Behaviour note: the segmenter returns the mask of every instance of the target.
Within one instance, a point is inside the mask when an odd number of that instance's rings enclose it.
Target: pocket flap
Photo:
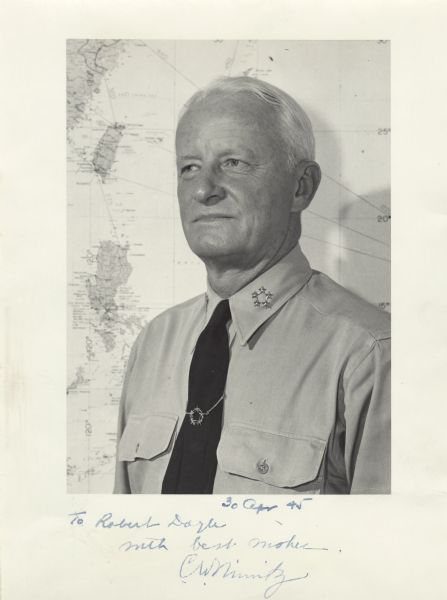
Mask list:
[[[325,450],[326,442],[317,438],[296,438],[289,435],[269,432],[252,428],[245,425],[231,424],[223,429],[217,452],[220,468],[226,472],[265,482],[267,484],[279,487],[295,487],[315,480],[318,476]]]
[[[118,452],[119,461],[133,461],[137,458],[153,459],[168,449],[170,443],[173,436],[178,419],[176,415],[159,414],[143,417],[131,415],[128,420],[119,443]]]

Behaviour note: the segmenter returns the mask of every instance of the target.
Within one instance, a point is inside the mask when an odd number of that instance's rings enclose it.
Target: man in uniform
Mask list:
[[[311,125],[305,113],[289,95],[269,84],[246,76],[218,80],[192,97],[180,117],[176,138],[179,204],[184,233],[193,252],[204,262],[207,272],[207,292],[162,313],[142,330],[130,354],[120,408],[115,493],[334,494],[371,494],[390,493],[390,400],[389,395],[390,335],[389,315],[350,293],[323,274],[312,270],[299,245],[302,212],[310,203],[320,182],[320,168],[314,160],[314,140]]]

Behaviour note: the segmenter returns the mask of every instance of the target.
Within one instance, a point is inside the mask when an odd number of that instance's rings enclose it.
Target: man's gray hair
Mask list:
[[[220,77],[204,88],[197,91],[187,102],[180,113],[179,121],[192,106],[214,93],[223,93],[227,94],[248,93],[254,95],[271,106],[278,117],[281,135],[285,144],[290,168],[295,168],[301,159],[314,160],[315,156],[315,142],[311,123],[307,115],[297,102],[288,94],[272,84],[252,77],[239,76],[237,77]]]

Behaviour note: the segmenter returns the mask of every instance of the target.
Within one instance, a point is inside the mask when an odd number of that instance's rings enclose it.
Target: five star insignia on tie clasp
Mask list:
[[[258,290],[253,292],[252,295],[254,306],[257,307],[271,308],[271,302],[274,295],[263,286],[261,286]]]

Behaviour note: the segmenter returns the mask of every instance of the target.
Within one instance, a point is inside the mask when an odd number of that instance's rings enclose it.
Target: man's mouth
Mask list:
[[[193,222],[212,222],[216,220],[230,219],[234,217],[231,216],[226,214],[216,213],[217,214],[212,214],[202,215],[197,217],[193,219]]]

